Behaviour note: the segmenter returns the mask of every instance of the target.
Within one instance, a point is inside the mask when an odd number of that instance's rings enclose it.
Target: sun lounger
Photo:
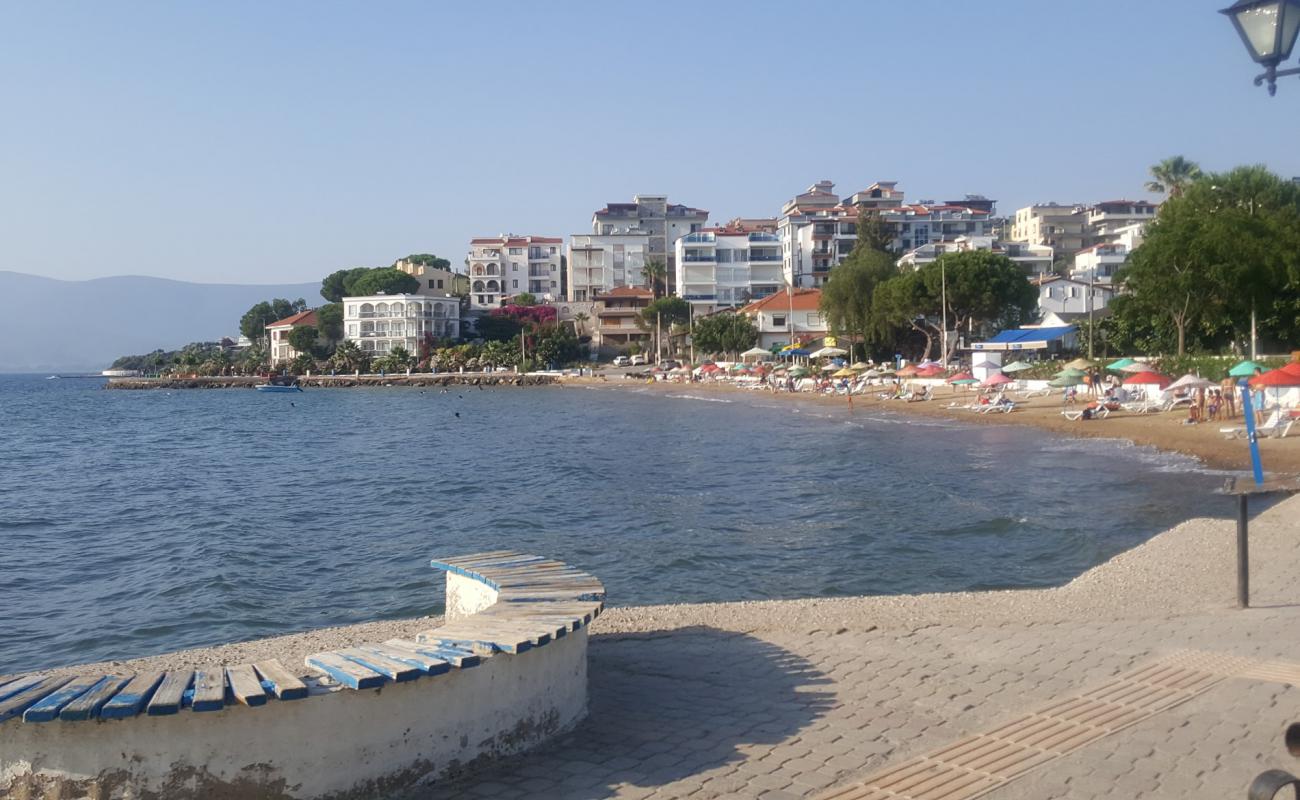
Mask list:
[[[1294,425],[1296,420],[1285,417],[1280,409],[1275,409],[1269,417],[1261,424],[1256,426],[1256,434],[1261,437],[1280,438],[1286,437]],[[1249,435],[1245,425],[1232,427],[1220,428],[1220,432],[1227,439],[1241,438]]]
[[[1092,407],[1076,410],[1062,410],[1061,413],[1066,419],[1073,421],[1083,420],[1085,412],[1091,410],[1091,419],[1104,419],[1110,414],[1110,408],[1103,404],[1096,407]]]

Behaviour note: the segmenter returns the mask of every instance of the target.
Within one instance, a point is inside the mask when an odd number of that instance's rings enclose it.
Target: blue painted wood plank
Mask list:
[[[194,679],[192,707],[195,712],[205,712],[221,710],[224,706],[226,689],[225,676],[225,671],[221,666],[209,666],[200,667],[195,672]]]
[[[252,707],[264,705],[267,701],[267,696],[254,669],[251,664],[244,664],[225,668],[227,682],[231,693],[235,700],[246,706]]]
[[[357,646],[358,650],[392,659],[409,665],[428,675],[438,675],[448,672],[452,665],[444,659],[386,643],[381,645],[377,644]]]
[[[130,676],[118,675],[111,675],[105,677],[96,685],[62,708],[58,718],[63,721],[80,721],[90,719],[101,715],[101,711],[105,706],[130,680]]]
[[[193,670],[176,670],[165,673],[161,682],[153,693],[146,706],[146,713],[150,716],[170,715],[178,713],[182,705],[185,693],[193,678]]]
[[[265,661],[254,664],[254,668],[263,679],[264,683],[269,683],[270,689],[277,698],[284,701],[300,699],[308,697],[308,688],[299,678],[291,673],[277,659],[270,659]]]
[[[335,652],[344,658],[376,672],[396,682],[404,682],[417,679],[422,674],[422,670],[417,666],[382,655],[357,648],[346,648]]]
[[[400,639],[391,639],[384,643],[443,659],[456,668],[471,668],[480,664],[480,656],[467,649],[456,648],[448,645],[424,644],[412,640]]]
[[[63,708],[99,684],[106,677],[102,675],[87,675],[76,677],[23,712],[23,722],[47,722],[56,719]]]
[[[60,688],[70,680],[70,676],[53,676],[45,678],[0,702],[0,724],[20,715],[33,705]]]
[[[99,719],[124,719],[140,713],[162,681],[162,673],[141,673],[128,680],[123,678],[113,695],[99,710]],[[84,716],[81,708],[73,718],[68,714],[87,697],[83,697],[61,713],[59,719],[87,719],[94,715],[94,710],[87,709]]]
[[[384,676],[366,667],[332,652],[323,652],[305,657],[305,665],[321,672],[342,685],[355,689],[367,689],[381,686],[387,681]]]
[[[458,628],[453,630],[438,629],[417,633],[415,637],[416,642],[423,644],[441,644],[464,650],[483,651],[489,653],[502,652],[510,654],[520,654],[529,650],[534,646],[526,637],[494,637],[482,630],[465,630]]]
[[[25,690],[39,683],[48,677],[48,675],[42,674],[28,674],[12,680],[0,688],[0,700],[4,700]]]

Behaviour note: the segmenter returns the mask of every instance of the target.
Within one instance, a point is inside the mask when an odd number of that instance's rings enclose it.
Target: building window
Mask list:
[[[433,279],[429,279],[428,282],[428,288],[432,289],[435,288],[435,282]]]
[[[807,323],[809,326],[816,327],[822,325],[821,315],[818,313],[809,313],[807,316]]]
[[[519,269],[519,264],[516,262],[511,262],[512,272],[517,272]]]
[[[444,282],[441,278],[436,281],[437,285],[436,288],[441,289],[445,288],[444,287]]]
[[[517,279],[513,279],[515,280],[512,280],[512,288],[517,289],[519,288],[519,283]]]
[[[786,325],[786,318],[784,315],[780,316],[776,316],[774,315],[772,319],[774,327],[781,327]]]
[[[550,281],[550,287],[553,289],[557,288],[557,284],[556,281]]]
[[[523,255],[523,248],[509,248],[508,251],[509,255]]]

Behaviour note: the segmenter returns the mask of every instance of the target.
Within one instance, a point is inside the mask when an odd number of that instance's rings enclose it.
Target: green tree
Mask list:
[[[539,331],[533,353],[540,363],[547,366],[564,366],[577,358],[579,350],[579,344],[576,335],[568,328],[557,324],[548,326]]]
[[[713,354],[726,353],[737,354],[754,346],[759,339],[759,332],[753,321],[747,316],[730,312],[724,312],[697,319],[691,335],[696,352]]]
[[[433,269],[450,270],[450,260],[431,254],[412,254],[398,260]]]
[[[342,372],[369,371],[369,358],[354,341],[347,340],[339,343],[330,359],[330,365],[335,369]]]
[[[300,298],[294,301],[281,298],[271,300],[258,303],[242,316],[240,322],[240,333],[254,341],[265,335],[265,328],[269,324],[288,317],[306,310],[306,304],[304,299]]]
[[[507,341],[489,341],[482,347],[479,357],[481,362],[488,366],[497,367],[506,367],[514,365],[519,359],[519,351]]]
[[[874,295],[877,287],[899,274],[892,256],[882,250],[871,249],[861,239],[859,244],[844,262],[834,268],[822,289],[820,310],[834,336],[846,338],[850,344],[855,341],[866,343],[876,337],[882,326],[875,318],[873,310]]]
[[[932,329],[926,322],[923,309],[931,309],[931,303],[926,291],[925,285],[918,272],[909,270],[880,284],[873,293],[871,319],[873,324],[869,330],[870,341],[894,350],[901,349],[899,342],[899,331],[908,330],[923,337],[925,344],[921,359],[928,359],[933,348],[934,336]]]
[[[531,293],[524,292],[512,296],[509,302],[513,305],[522,306],[533,306],[537,304],[537,297]]]
[[[336,271],[322,280],[321,296],[331,303],[340,303],[343,297],[355,294],[351,289],[353,283],[362,276],[372,271],[370,267],[358,267]]]
[[[300,326],[291,330],[288,337],[288,342],[292,348],[301,354],[310,354],[316,345],[318,338],[318,332],[316,328],[312,326]]]
[[[648,286],[657,298],[662,295],[667,282],[667,268],[664,261],[657,259],[650,259],[644,264],[642,271]]]
[[[302,375],[310,371],[318,371],[318,366],[315,358],[309,353],[305,352],[301,352],[288,364],[288,369],[291,374]]]
[[[1179,155],[1164,159],[1164,160],[1148,169],[1151,179],[1144,185],[1149,192],[1165,194],[1171,198],[1180,196],[1190,184],[1202,178],[1202,173],[1198,164]]]
[[[584,312],[579,312],[573,315],[573,320],[575,333],[580,337],[585,334],[586,323],[590,320],[590,316]]]
[[[859,214],[856,227],[857,231],[857,241],[855,245],[855,251],[859,249],[888,253],[893,253],[893,231],[882,219],[879,213],[864,209]]]
[[[419,280],[413,276],[394,268],[379,268],[365,272],[347,285],[349,296],[367,296],[381,293],[390,295],[417,292],[420,287]]]
[[[330,343],[335,343],[341,341],[344,335],[343,308],[342,303],[334,302],[319,307],[316,312],[317,324],[321,336]]]
[[[269,352],[261,342],[256,342],[251,346],[245,349],[239,360],[240,369],[246,374],[264,372],[269,369]]]
[[[648,330],[654,330],[657,323],[662,324],[664,330],[668,331],[673,324],[688,324],[691,317],[690,303],[679,297],[662,297],[652,302],[639,313],[640,326]]]

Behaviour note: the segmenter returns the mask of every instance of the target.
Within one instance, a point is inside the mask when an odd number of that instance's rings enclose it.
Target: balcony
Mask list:
[[[751,251],[749,258],[749,262],[781,262],[781,257],[779,253],[759,253]]]
[[[553,270],[545,268],[538,268],[530,266],[528,273],[528,277],[533,278],[541,278],[548,279],[552,277],[554,273]]]
[[[715,236],[711,233],[697,233],[688,234],[682,237],[682,242],[698,244],[715,244]]]
[[[748,236],[748,241],[753,242],[779,242],[779,238],[777,235],[769,233],[750,233]]]
[[[689,294],[684,294],[683,299],[690,301],[713,301],[717,299],[717,294],[699,294],[691,293]]]
[[[692,254],[688,253],[683,256],[683,263],[714,263],[716,260],[714,254]]]

